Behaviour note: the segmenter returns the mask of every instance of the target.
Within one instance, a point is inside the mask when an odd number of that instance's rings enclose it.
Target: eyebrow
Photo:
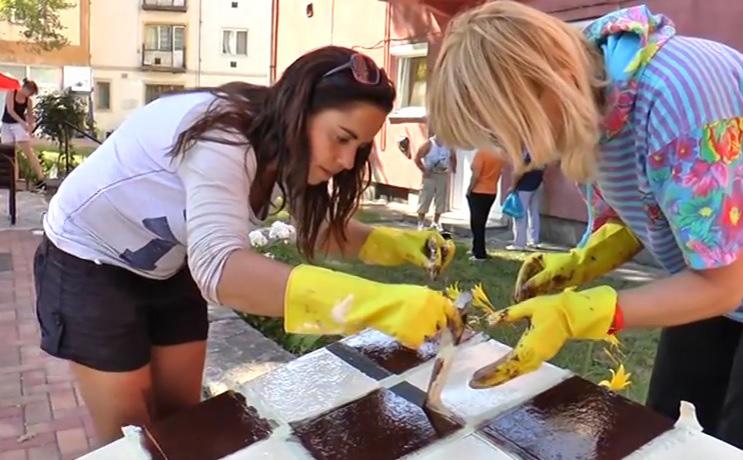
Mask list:
[[[342,126],[339,127],[343,130],[350,136],[355,140],[358,140],[358,135],[351,130]]]

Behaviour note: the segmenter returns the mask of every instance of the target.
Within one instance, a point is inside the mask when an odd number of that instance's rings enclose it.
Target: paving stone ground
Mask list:
[[[9,263],[0,264],[0,460],[38,460],[72,459],[94,447],[92,424],[67,363],[48,356],[38,348],[40,333],[35,314],[35,294],[33,284],[32,267],[33,255],[40,237],[29,230],[0,230],[0,259],[10,259]]]

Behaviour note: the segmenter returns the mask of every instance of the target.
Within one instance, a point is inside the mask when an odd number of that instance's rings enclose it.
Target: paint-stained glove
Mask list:
[[[370,327],[393,337],[409,348],[419,348],[426,338],[432,337],[446,325],[461,328],[462,319],[450,300],[442,294],[422,286],[378,283],[343,273],[308,265],[300,265],[292,270],[287,285],[284,302],[285,310],[284,327],[290,333],[325,335],[329,334],[349,335]]]
[[[538,369],[543,362],[553,358],[569,339],[602,340],[607,339],[614,322],[617,309],[617,292],[609,286],[601,286],[579,292],[569,289],[559,294],[537,297],[507,308],[495,314],[492,325],[502,322],[512,322],[525,319],[531,323],[512,351],[503,358],[477,371],[469,385],[474,388],[487,388],[501,384],[521,375]]]
[[[627,227],[617,222],[608,222],[591,235],[585,247],[573,249],[567,253],[540,253],[529,256],[523,264],[518,274],[514,290],[514,301],[519,302],[536,296],[558,292],[568,287],[579,286],[603,275],[620,266],[634,257],[642,248],[641,243]]]
[[[361,261],[370,265],[395,266],[407,263],[423,268],[437,274],[448,266],[454,258],[456,247],[454,241],[450,239],[446,239],[437,231],[424,230],[420,231],[385,227],[374,227],[361,249],[358,256]]]

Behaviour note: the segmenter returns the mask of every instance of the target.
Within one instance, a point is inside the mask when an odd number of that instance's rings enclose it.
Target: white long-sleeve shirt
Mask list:
[[[214,97],[206,92],[163,97],[136,111],[87,159],[66,178],[51,202],[44,220],[45,235],[60,249],[82,259],[118,266],[151,279],[167,279],[181,269],[187,259],[193,277],[207,301],[218,304],[217,287],[227,257],[235,250],[251,247],[247,234],[261,224],[249,206],[249,194],[256,170],[255,153],[251,148],[201,141],[176,158],[169,155],[177,137],[205,112]]]

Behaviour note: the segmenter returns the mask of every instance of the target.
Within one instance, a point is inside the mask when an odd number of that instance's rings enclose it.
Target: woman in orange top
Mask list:
[[[489,214],[496,197],[498,183],[502,171],[503,163],[494,152],[479,150],[474,157],[471,168],[472,174],[467,196],[470,212],[470,223],[473,240],[472,254],[471,261],[483,261],[488,258],[485,246],[485,229]]]

